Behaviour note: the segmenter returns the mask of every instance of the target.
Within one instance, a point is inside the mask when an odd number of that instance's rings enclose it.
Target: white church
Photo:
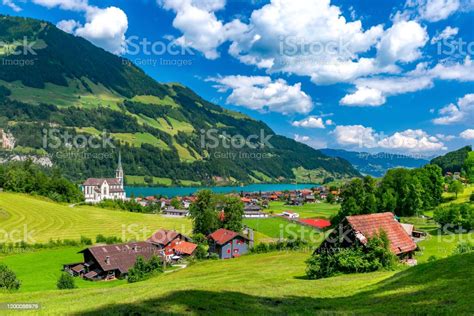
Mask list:
[[[124,188],[124,174],[121,161],[121,155],[119,152],[118,166],[116,170],[116,174],[115,178],[90,178],[85,181],[82,186],[82,190],[84,194],[86,203],[97,203],[103,200],[109,199],[110,200],[126,200],[126,194]]]

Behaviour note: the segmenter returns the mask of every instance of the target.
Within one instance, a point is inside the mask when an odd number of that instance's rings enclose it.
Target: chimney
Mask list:
[[[110,257],[108,256],[106,256],[105,261],[105,262],[108,266],[110,263]]]

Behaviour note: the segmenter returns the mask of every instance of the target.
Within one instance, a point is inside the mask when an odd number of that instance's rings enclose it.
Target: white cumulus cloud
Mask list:
[[[7,6],[11,9],[16,12],[20,12],[22,9],[17,5],[12,1],[14,0],[4,0],[2,1],[3,5]]]
[[[412,21],[402,21],[397,22],[385,32],[381,40],[378,44],[377,59],[383,64],[391,64],[398,61],[405,62],[411,62],[419,58],[421,55],[420,49],[425,45],[429,38],[426,29],[421,26],[418,22]]]
[[[83,13],[85,17],[85,22],[84,24],[79,21],[73,20],[62,20],[57,23],[58,28],[66,32],[85,38],[97,46],[101,47],[115,54],[120,54],[125,52],[126,48],[126,39],[125,35],[128,28],[128,18],[124,11],[119,8],[113,6],[102,8],[89,4],[88,0],[29,0],[33,3],[48,8],[58,8],[64,10],[79,12]],[[18,8],[12,0],[3,0],[3,3],[8,5],[13,8]]]
[[[455,27],[447,26],[443,31],[432,38],[431,43],[434,44],[440,41],[445,40],[457,35],[459,31],[459,28]]]
[[[215,59],[219,57],[218,47],[225,42],[234,38],[244,32],[247,27],[237,19],[225,24],[216,17],[215,12],[225,7],[225,0],[159,0],[158,2],[164,9],[175,11],[176,15],[172,25],[184,34],[175,40],[175,43],[184,47],[190,47],[202,52],[207,59]]]
[[[458,100],[456,104],[452,103],[442,108],[438,111],[439,117],[433,120],[434,123],[438,125],[449,125],[463,122],[469,124],[474,124],[474,94],[468,94]]]
[[[474,129],[468,129],[466,130],[461,133],[460,132],[460,137],[464,138],[462,139],[470,140],[474,140]]]
[[[353,125],[349,126],[337,126],[332,133],[335,137],[337,144],[350,148],[369,149],[377,148],[397,152],[408,152],[412,153],[425,152],[434,152],[442,150],[446,150],[446,146],[438,137],[430,135],[424,131],[419,129],[415,130],[411,129],[395,133],[391,135],[386,135],[376,132],[373,128],[360,125]]]
[[[218,91],[223,93],[231,91],[226,101],[229,104],[237,105],[262,112],[278,112],[286,115],[295,113],[306,114],[310,112],[314,106],[311,97],[301,90],[301,83],[297,83],[293,85],[289,85],[285,80],[281,79],[272,80],[269,76],[229,76],[213,78],[208,78],[207,81],[216,82]]]
[[[323,120],[323,118],[315,116],[310,116],[306,118],[301,120],[292,122],[292,126],[296,127],[311,128],[324,129],[325,127]],[[327,122],[332,123],[332,121],[331,120],[327,120]]]

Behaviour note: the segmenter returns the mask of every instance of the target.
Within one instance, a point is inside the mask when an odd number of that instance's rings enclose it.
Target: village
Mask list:
[[[400,223],[398,218],[391,212],[345,217],[331,232],[332,222],[326,218],[301,218],[296,209],[310,207],[315,208],[323,204],[337,204],[340,199],[340,191],[337,187],[318,186],[310,189],[288,191],[260,192],[246,192],[226,194],[242,205],[242,219],[264,220],[274,218],[279,218],[294,224],[308,227],[319,232],[330,232],[326,239],[314,251],[315,253],[328,252],[339,247],[350,248],[356,245],[365,246],[370,238],[383,231],[390,242],[390,251],[402,262],[408,265],[417,265],[413,254],[418,248],[417,243],[425,239],[426,233],[417,231],[412,224]],[[255,246],[254,229],[243,224],[241,232],[220,228],[206,236],[205,240],[195,241],[190,237],[179,231],[163,229],[159,229],[145,240],[139,240],[113,244],[97,244],[79,252],[83,255],[83,262],[63,264],[63,270],[72,276],[91,281],[106,281],[127,278],[129,272],[135,265],[139,257],[146,261],[157,258],[165,268],[175,266],[186,267],[187,262],[194,259],[201,246],[207,254],[199,258],[233,259],[249,254]],[[152,196],[127,198],[124,189],[124,173],[119,153],[116,177],[103,179],[96,178],[86,179],[82,188],[87,202],[94,204],[107,199],[134,202],[146,207],[153,205],[158,206],[160,216],[172,218],[186,218],[190,216],[190,209],[194,203],[198,203],[199,195],[169,198]],[[269,206],[277,202],[284,206],[281,212],[275,213]],[[227,215],[224,208],[216,214],[219,221],[224,222]]]

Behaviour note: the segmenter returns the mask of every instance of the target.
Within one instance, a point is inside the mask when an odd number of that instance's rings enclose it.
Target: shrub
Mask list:
[[[471,192],[470,198],[470,202],[473,203],[474,203],[474,191],[472,194]]]
[[[369,239],[365,247],[359,246],[355,246],[351,248],[335,249],[330,249],[313,254],[313,256],[307,260],[307,266],[306,273],[309,278],[314,279],[326,278],[337,274],[362,273],[375,271],[383,269],[392,269],[396,262],[395,255],[392,254],[389,247],[389,242],[386,235],[383,231],[379,236],[375,236]]]
[[[57,288],[61,290],[66,289],[72,289],[76,288],[75,281],[72,275],[66,272],[63,272],[59,278],[57,282]]]
[[[217,260],[219,259],[219,255],[215,253],[210,253],[209,255],[209,259],[213,260]]]
[[[90,238],[83,236],[81,236],[80,241],[81,244],[84,245],[92,245],[92,240]]]
[[[208,254],[206,249],[204,245],[201,244],[200,243],[196,249],[196,251],[195,255],[196,259],[203,259],[207,258]]]
[[[20,288],[21,282],[17,279],[16,274],[5,265],[0,263],[0,289],[5,289],[11,291],[17,290]]]
[[[127,279],[129,283],[133,283],[145,280],[151,276],[156,273],[163,273],[163,266],[161,260],[157,256],[153,256],[149,261],[145,261],[143,257],[139,256],[137,259],[133,267],[129,270]]]
[[[455,255],[460,254],[469,253],[474,251],[474,244],[466,242],[462,242],[464,243],[459,243],[456,247],[453,254]]]

